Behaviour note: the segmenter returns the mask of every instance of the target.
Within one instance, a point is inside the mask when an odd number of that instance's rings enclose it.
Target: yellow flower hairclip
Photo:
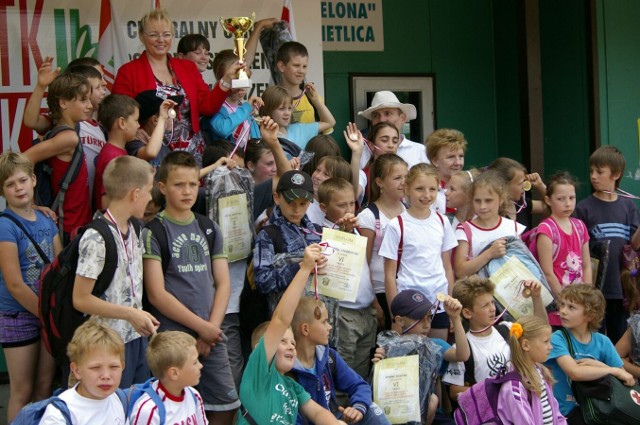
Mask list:
[[[516,336],[515,337],[518,339],[520,339],[523,333],[523,329],[520,323],[513,323],[510,330],[510,335]]]

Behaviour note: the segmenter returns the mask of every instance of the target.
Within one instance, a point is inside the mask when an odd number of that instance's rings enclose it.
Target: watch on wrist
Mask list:
[[[220,82],[220,86],[227,89],[231,89],[232,87],[231,83],[227,82],[223,79],[220,79],[219,84]]]

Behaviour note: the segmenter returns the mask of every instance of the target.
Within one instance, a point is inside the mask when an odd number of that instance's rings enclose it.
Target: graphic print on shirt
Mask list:
[[[199,234],[193,233],[186,234],[182,232],[172,243],[172,257],[178,260],[177,268],[180,273],[186,273],[195,272],[202,273],[209,272],[209,261],[207,259],[210,255],[206,238]],[[201,257],[204,252],[204,258]]]

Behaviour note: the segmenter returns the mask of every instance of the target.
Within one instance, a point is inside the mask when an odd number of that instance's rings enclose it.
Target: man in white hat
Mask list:
[[[419,163],[429,163],[426,154],[426,150],[423,144],[414,142],[406,138],[402,133],[403,127],[406,122],[416,118],[417,115],[415,106],[411,104],[401,104],[394,93],[390,91],[380,91],[375,93],[370,107],[363,111],[358,112],[359,115],[371,121],[371,126],[381,122],[388,122],[396,126],[400,135],[401,142],[398,147],[397,154],[405,160],[410,167]],[[371,154],[366,148],[362,154],[360,164],[363,168],[368,162],[371,157]]]

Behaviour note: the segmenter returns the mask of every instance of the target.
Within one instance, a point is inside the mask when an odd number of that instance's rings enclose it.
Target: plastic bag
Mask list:
[[[509,257],[515,257],[522,262],[525,266],[548,291],[553,294],[544,274],[539,264],[525,243],[519,238],[514,236],[504,237],[506,244],[506,253],[504,256],[492,259],[481,269],[481,275],[490,276],[506,263]],[[548,313],[557,311],[556,303],[553,302],[546,307]],[[505,320],[510,321],[514,321],[511,315],[507,312]],[[492,244],[488,244],[483,251],[490,248]],[[501,310],[504,308],[501,304]]]
[[[230,170],[226,167],[219,167],[206,177],[206,196],[208,217],[218,224],[222,233],[224,250],[230,263],[248,258],[252,254],[253,244],[256,235],[253,223],[253,206],[254,184],[250,172],[243,168],[235,168]]]
[[[428,405],[428,401],[435,388],[435,385],[443,358],[440,347],[428,337],[423,335],[409,334],[401,335],[394,331],[381,331],[377,337],[377,345],[385,349],[387,358],[419,354],[420,401],[421,411],[424,414]]]
[[[265,28],[260,35],[260,42],[270,70],[272,79],[275,85],[281,85],[282,81],[282,77],[277,67],[277,52],[281,45],[289,41],[294,41],[286,22],[281,21],[276,23],[270,28]]]
[[[607,275],[607,271],[609,264],[610,240],[595,240],[591,239],[589,245],[593,274],[593,282],[596,288],[601,289],[603,286]]]

